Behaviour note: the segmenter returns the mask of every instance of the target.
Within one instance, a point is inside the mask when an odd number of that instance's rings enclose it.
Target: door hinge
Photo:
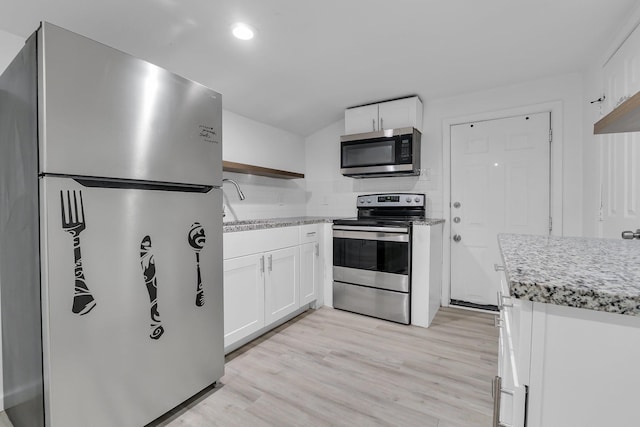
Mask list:
[[[549,129],[549,142],[551,143],[553,139],[553,130],[551,129]]]
[[[549,217],[549,232],[551,232],[552,231],[553,223],[552,217]]]

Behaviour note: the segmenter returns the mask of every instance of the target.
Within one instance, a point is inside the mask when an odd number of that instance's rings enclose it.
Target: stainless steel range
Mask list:
[[[334,308],[345,310],[409,325],[411,318],[411,241],[413,221],[425,219],[425,195],[413,193],[393,193],[364,195],[357,198],[358,218],[334,220],[333,231],[333,302]]]

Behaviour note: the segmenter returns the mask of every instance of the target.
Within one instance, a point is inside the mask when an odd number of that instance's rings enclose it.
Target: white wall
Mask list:
[[[25,39],[2,30],[0,30],[0,74],[2,73],[22,47],[24,45]]]
[[[350,179],[339,174],[339,136],[344,133],[344,121],[339,121],[306,138],[307,169],[306,173],[307,189],[310,195],[306,212],[311,215],[347,216],[355,214],[355,195],[371,192],[404,191],[424,192],[430,200],[430,214],[434,217],[443,217],[446,213],[443,168],[443,124],[456,119],[498,112],[508,115],[510,111],[525,110],[530,106],[535,109],[541,104],[555,103],[561,105],[562,129],[555,129],[557,140],[562,142],[563,171],[559,177],[565,235],[580,235],[582,231],[582,171],[581,167],[582,149],[582,77],[578,74],[570,74],[526,83],[425,102],[421,164],[428,171],[427,176],[399,178]]]
[[[305,171],[304,139],[292,133],[254,121],[234,113],[223,110],[223,160],[301,173]],[[235,188],[231,183],[224,183],[223,188],[226,211],[225,221],[278,217],[305,216],[307,194],[304,179],[287,180],[224,172],[224,177],[233,179],[239,184],[246,197],[245,201],[240,201]]]
[[[340,157],[340,136],[344,134],[344,121],[341,120],[325,128],[306,138],[306,162],[307,166],[305,178],[309,197],[307,204],[307,214],[315,216],[347,217],[356,215],[355,202],[357,195],[379,192],[412,192],[425,193],[429,200],[433,194],[438,194],[438,177],[432,177],[425,175],[418,177],[391,177],[356,179],[342,176],[339,171]],[[433,155],[432,143],[423,133],[422,142],[422,164],[432,165],[431,161],[425,161]],[[427,208],[431,212],[431,200]],[[436,216],[442,213],[436,212]]]
[[[593,135],[593,125],[601,116],[601,108],[600,103],[589,103],[602,97],[603,89],[602,63],[598,66],[596,62],[584,73],[583,102],[584,107],[583,114],[583,158],[582,156],[584,193],[583,200],[583,225],[582,234],[586,237],[602,237],[602,223],[600,219],[600,210],[601,194],[600,187],[601,183],[600,176],[601,142],[599,136]]]

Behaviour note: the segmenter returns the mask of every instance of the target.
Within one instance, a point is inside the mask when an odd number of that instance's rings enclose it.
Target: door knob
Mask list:
[[[632,231],[623,231],[622,234],[622,239],[632,239],[637,238],[635,239],[640,239],[640,229],[639,229],[634,232]]]
[[[456,242],[460,242],[462,238],[461,237],[461,236],[457,234],[453,236],[453,240]]]
[[[454,202],[453,205],[454,208],[459,208],[461,207],[461,203],[459,202]]]
[[[461,220],[460,217],[454,217],[453,220],[454,223],[460,223]]]

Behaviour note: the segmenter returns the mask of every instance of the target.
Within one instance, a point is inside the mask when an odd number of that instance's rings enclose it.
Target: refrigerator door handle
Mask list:
[[[195,193],[208,193],[215,187],[211,185],[190,184],[152,181],[135,180],[116,178],[111,178],[84,176],[45,173],[41,176],[70,178],[85,187],[99,188],[122,189],[156,190]]]

